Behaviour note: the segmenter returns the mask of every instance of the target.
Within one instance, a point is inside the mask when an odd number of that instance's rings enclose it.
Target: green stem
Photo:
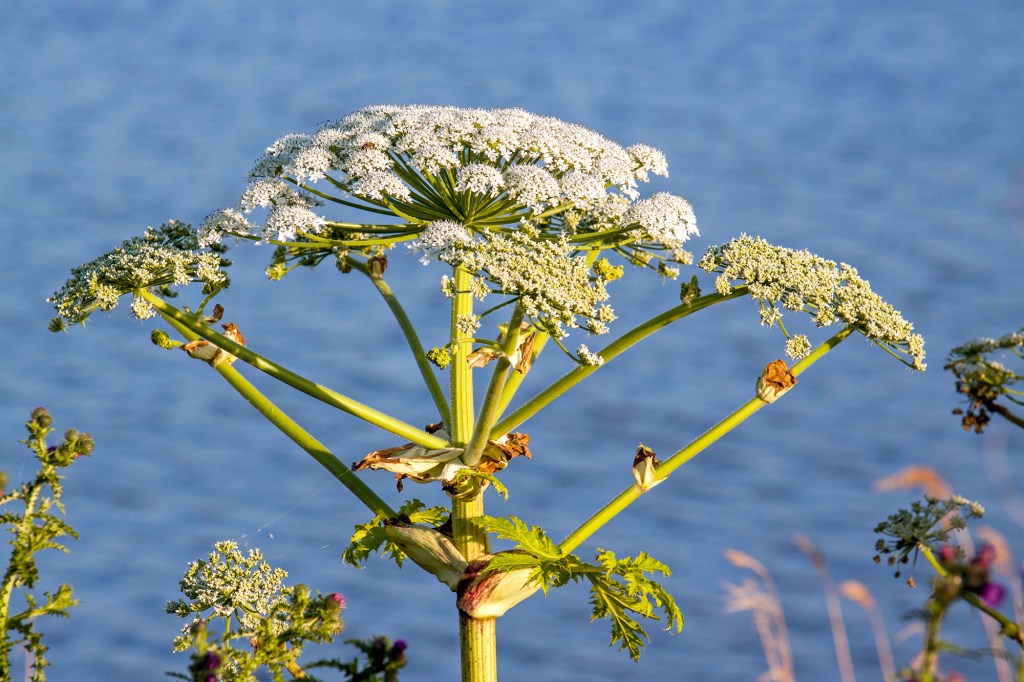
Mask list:
[[[498,405],[497,411],[498,415],[504,414],[508,406],[518,390],[526,376],[526,372],[523,373],[515,372],[510,374],[505,383]],[[543,347],[550,338],[548,334],[540,331],[535,331],[536,335],[534,339],[532,351],[531,364],[536,361]]]
[[[471,345],[471,334],[459,329],[459,319],[472,314],[473,301],[469,289],[472,273],[460,266],[456,266],[454,272],[455,296],[452,303],[451,327],[452,361],[448,368],[451,373],[451,439],[454,444],[464,446],[471,440],[474,429],[474,410],[472,376],[467,358]],[[460,650],[463,682],[493,682],[497,680],[496,631],[494,620],[475,620],[459,612]],[[452,506],[453,543],[466,559],[470,562],[489,552],[487,533],[473,522],[484,514],[483,493],[479,492],[468,500],[453,499]]]
[[[1021,428],[1024,428],[1024,419],[1019,418],[1003,405],[992,405],[991,410],[1000,415],[1015,425]]]
[[[637,326],[597,353],[607,362],[651,334],[686,316],[715,304],[742,296],[748,293],[747,286],[735,288],[729,295],[711,294],[697,299],[688,305],[682,304],[666,311]],[[491,430],[491,437],[495,438],[514,429],[594,372],[598,370],[599,366],[578,366],[533,397],[517,409],[498,422]]]
[[[374,513],[392,517],[396,515],[395,511],[320,442],[303,429],[260,392],[228,363],[223,363],[214,368],[226,381],[262,415],[290,439],[309,454],[348,489]],[[191,329],[171,318],[166,318],[186,339],[193,340],[198,337]]]
[[[451,324],[452,358],[449,365],[451,398],[451,443],[460,446],[467,444],[473,431],[474,419],[473,387],[471,369],[468,364],[468,356],[471,351],[472,337],[471,333],[465,333],[459,329],[459,320],[472,315],[472,297],[469,290],[472,274],[460,266],[456,266],[453,273],[455,293],[452,304]]]
[[[755,396],[702,435],[664,461],[656,470],[655,481],[659,482],[665,479],[677,468],[691,459],[744,421],[768,403]],[[560,546],[563,555],[572,551],[623,510],[638,499],[644,492],[639,486],[631,485],[598,511],[564,539]],[[856,328],[849,324],[817,348],[808,356],[793,366],[791,370],[794,375],[799,375],[851,334]]]
[[[943,620],[950,603],[946,601],[941,602],[933,597],[926,606],[927,618],[926,633],[920,667],[918,679],[922,682],[933,682],[934,678],[940,644],[939,636]]]
[[[4,576],[2,599],[0,606],[0,616],[4,625],[0,647],[0,679],[8,679],[10,668],[9,652],[13,645],[8,636],[9,626],[18,621],[17,617],[9,618],[11,600],[15,586],[27,584],[25,576],[20,573],[15,565],[19,554],[24,558],[19,546],[27,546],[31,541],[39,497],[42,492],[42,476],[38,476],[30,487],[30,492],[23,500],[25,510],[14,532],[15,538],[12,542],[14,548]],[[31,547],[27,551],[31,558]]]
[[[999,611],[989,605],[975,593],[965,591],[960,594],[964,600],[990,617],[999,623],[1001,628],[1001,633],[1013,640],[1024,649],[1024,631],[1019,623],[1015,622]]]
[[[173,321],[242,360],[248,364],[282,382],[310,396],[392,433],[428,448],[439,448],[448,446],[447,442],[422,430],[325,387],[310,381],[290,371],[218,333],[145,289],[140,289],[135,292],[142,296],[169,322]]]
[[[490,430],[500,413],[498,409],[511,365],[509,358],[515,353],[521,338],[520,329],[525,312],[517,304],[508,323],[505,335],[505,341],[502,351],[503,355],[497,360],[477,418],[472,437],[466,447],[463,459],[466,465],[472,467],[478,464],[489,436]]]
[[[394,316],[407,340],[417,365],[443,422],[446,426],[450,426],[451,418],[450,409],[445,395],[438,381],[433,368],[427,358],[415,329],[391,288],[384,280],[382,276],[374,276],[365,264],[350,259],[349,263],[356,269],[366,274],[384,299]]]

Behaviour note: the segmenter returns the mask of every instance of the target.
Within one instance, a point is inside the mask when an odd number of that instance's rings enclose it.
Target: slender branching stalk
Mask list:
[[[262,415],[272,424],[316,460],[374,513],[390,517],[395,516],[395,511],[344,464],[325,446],[307,432],[249,382],[229,363],[224,362],[214,367],[220,376]],[[179,322],[177,318],[168,315],[164,319],[188,340],[200,338],[192,329]]]
[[[738,298],[748,294],[748,287],[740,286],[727,295],[711,294],[697,299],[689,304],[681,304],[653,317],[629,331],[597,353],[606,363],[655,332],[687,316],[723,301]],[[512,430],[526,421],[566,392],[599,369],[599,366],[577,366],[552,384],[539,392],[514,411],[503,418],[491,429],[491,437],[495,438]]]
[[[424,349],[414,326],[389,285],[384,281],[381,265],[370,267],[354,259],[349,259],[348,263],[355,269],[367,275],[387,304],[406,339],[422,377],[443,423],[450,428],[451,417],[448,401],[431,365],[426,357]]]
[[[272,377],[308,395],[381,428],[425,447],[444,447],[446,441],[404,422],[300,376],[252,351],[219,333],[145,289],[140,289],[137,294],[151,304],[161,316],[169,321],[173,321],[197,335]]]
[[[663,481],[675,470],[742,423],[753,414],[768,404],[759,397],[753,397],[720,422],[685,447],[675,453],[657,467],[654,481]],[[624,490],[567,536],[559,546],[563,553],[571,552],[646,492],[640,486],[632,485]],[[817,348],[809,355],[792,367],[791,371],[794,376],[801,374],[855,331],[855,327],[848,325]]]

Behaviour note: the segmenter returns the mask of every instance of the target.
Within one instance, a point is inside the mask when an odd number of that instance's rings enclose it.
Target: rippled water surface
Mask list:
[[[0,126],[2,349],[0,424],[3,469],[26,476],[29,464],[16,443],[30,408],[45,403],[59,424],[92,431],[98,444],[94,457],[73,467],[65,500],[81,537],[70,556],[46,556],[43,573],[70,581],[83,601],[70,621],[48,622],[54,679],[158,679],[184,662],[168,650],[179,623],[162,611],[186,565],[222,538],[261,548],[297,580],[348,596],[348,634],[387,633],[411,642],[405,680],[448,680],[457,677],[457,632],[451,596],[432,579],[374,561],[366,571],[340,567],[339,555],[353,525],[367,516],[343,490],[199,365],[157,350],[147,340],[152,325],[130,320],[123,309],[66,335],[49,335],[47,298],[73,267],[170,216],[191,222],[236,200],[251,162],[276,138],[374,103],[429,103],[487,107],[514,106],[584,124],[624,144],[643,141],[665,150],[673,175],[652,185],[691,198],[702,230],[695,251],[745,232],[852,264],[927,337],[931,369],[916,376],[861,339],[850,340],[801,379],[800,388],[709,449],[581,549],[648,550],[675,570],[668,582],[687,616],[685,632],[673,638],[652,627],[652,645],[637,665],[609,647],[605,623],[589,624],[585,590],[576,587],[527,601],[499,622],[501,668],[508,680],[749,680],[766,667],[747,615],[725,615],[721,583],[747,577],[722,558],[727,547],[749,552],[775,573],[784,599],[799,680],[836,679],[836,666],[819,582],[792,537],[805,533],[824,551],[835,579],[859,578],[876,593],[892,633],[904,627],[901,615],[924,599],[872,563],[872,525],[913,495],[872,493],[871,482],[913,462],[927,462],[992,511],[989,519],[1024,553],[1024,534],[993,482],[1003,452],[1020,475],[1024,434],[996,424],[984,438],[963,434],[949,413],[956,399],[941,362],[949,348],[971,337],[1003,334],[1024,323],[1024,49],[1024,9],[1018,2],[987,2],[984,10],[954,3],[455,3],[253,3],[43,2],[0,5]],[[517,514],[561,537],[623,487],[637,441],[670,453],[748,398],[755,373],[781,353],[781,336],[761,329],[750,301],[724,306],[651,338],[643,355],[624,356],[528,425],[536,458],[506,472],[512,499],[490,501],[491,510]],[[417,425],[434,420],[396,331],[364,282],[323,270],[267,285],[260,274],[268,251],[237,249],[233,288],[222,298],[254,349]],[[395,443],[386,434],[252,377],[346,462]],[[621,329],[673,304],[677,289],[638,274],[612,291]],[[440,334],[445,322],[433,277],[411,259],[394,286],[418,322]],[[845,605],[859,679],[880,679],[868,623],[854,605]],[[537,388],[566,368],[553,355],[527,382]],[[976,645],[980,626],[969,617],[953,635]],[[400,499],[382,474],[372,482],[397,505]],[[985,680],[991,664],[956,664]],[[896,646],[900,662],[912,656],[914,639]],[[432,489],[405,490],[439,503]]]

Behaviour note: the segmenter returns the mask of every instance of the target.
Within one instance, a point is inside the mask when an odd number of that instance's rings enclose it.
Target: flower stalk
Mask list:
[[[355,269],[365,273],[388,305],[407,340],[419,370],[443,423],[448,427],[451,421],[450,409],[447,399],[430,363],[427,359],[425,352],[414,326],[389,285],[385,282],[382,272],[378,274],[374,272],[364,264],[354,259],[350,259],[348,263]]]
[[[769,403],[759,397],[755,396],[742,405],[728,416],[692,442],[668,458],[657,467],[654,481],[661,482],[679,467],[694,457]],[[645,491],[638,486],[630,485],[566,537],[559,546],[564,555],[570,553],[597,531],[639,498]],[[792,367],[791,372],[795,375],[801,374],[855,331],[855,326],[848,325],[822,344],[809,355]]]
[[[372,511],[390,517],[395,515],[394,510],[332,453],[328,448],[307,432],[250,383],[229,363],[221,363],[214,368],[228,384],[234,389],[262,415],[285,435],[308,453]],[[200,337],[191,327],[184,324],[176,317],[166,314],[158,306],[158,310],[165,320],[187,339],[191,341]]]
[[[457,265],[453,272],[455,295],[452,302],[451,331],[452,346],[451,381],[451,439],[453,444],[464,446],[470,442],[474,431],[473,379],[468,359],[471,348],[471,334],[460,322],[472,316],[473,300],[470,291],[471,272]],[[497,643],[495,619],[475,619],[459,611],[459,632],[463,682],[489,682],[497,679]],[[452,498],[452,528],[454,545],[468,563],[489,552],[488,534],[473,521],[484,514],[483,491],[477,486],[472,486],[474,492],[468,499]]]
[[[747,293],[747,287],[741,285],[728,294],[710,294],[697,299],[691,303],[678,305],[646,321],[629,331],[597,353],[606,363],[655,332],[693,313],[724,301],[741,297]],[[491,437],[495,438],[516,428],[599,369],[598,365],[576,367],[528,400],[518,408],[500,420],[491,430]]]
[[[135,293],[143,298],[165,319],[214,344],[259,370],[308,395],[392,433],[429,448],[437,448],[447,445],[444,440],[330,389],[310,381],[294,373],[235,342],[198,321],[194,317],[176,308],[146,289],[140,289]]]

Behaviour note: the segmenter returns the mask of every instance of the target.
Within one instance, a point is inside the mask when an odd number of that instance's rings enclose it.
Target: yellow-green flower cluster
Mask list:
[[[572,248],[564,238],[559,240],[541,239],[532,228],[525,226],[519,230],[505,234],[498,234],[463,249],[456,257],[464,267],[479,273],[503,294],[516,297],[526,316],[558,339],[566,336],[563,327],[576,328],[582,325],[577,317],[585,318],[584,324],[592,334],[607,332],[605,324],[616,318],[612,309],[601,303],[609,298],[604,281],[591,278],[585,257],[571,255]]]
[[[117,248],[92,261],[72,270],[71,277],[49,300],[59,314],[51,325],[51,330],[58,331],[70,324],[83,323],[96,310],[112,310],[121,296],[142,289],[155,288],[167,294],[170,286],[199,282],[207,293],[227,286],[229,281],[222,267],[228,264],[215,252],[200,251],[197,236],[189,225],[172,220],[156,229],[151,228],[142,236],[126,240]],[[141,320],[155,315],[152,308],[139,296],[132,303],[132,313]]]
[[[716,281],[716,291],[726,296],[735,285],[746,285],[752,297],[761,302],[763,323],[773,324],[781,318],[781,309],[810,313],[817,326],[824,327],[838,321],[855,327],[869,339],[916,370],[924,370],[924,342],[921,336],[913,333],[913,326],[894,308],[871,290],[869,283],[860,277],[853,267],[821,258],[805,250],[799,251],[772,245],[762,239],[744,235],[723,245],[710,248],[698,265],[706,271],[720,273]],[[795,341],[789,344],[794,351],[809,348],[803,341]],[[909,360],[904,360],[901,355],[909,356]]]

